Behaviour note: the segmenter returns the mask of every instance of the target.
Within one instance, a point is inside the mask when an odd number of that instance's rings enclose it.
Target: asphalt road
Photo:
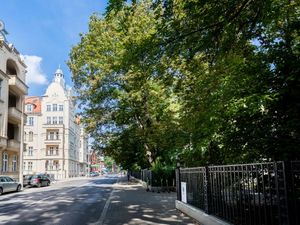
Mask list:
[[[40,225],[44,224],[79,225],[98,225],[106,202],[112,191],[112,186],[117,180],[117,176],[111,176],[107,177],[100,177],[75,179],[62,182],[58,182],[48,187],[36,188],[27,188],[23,191],[18,193],[11,193],[0,195],[0,224],[11,225]]]

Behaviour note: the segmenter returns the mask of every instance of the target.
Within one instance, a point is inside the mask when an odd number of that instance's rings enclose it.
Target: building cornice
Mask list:
[[[18,58],[18,62],[25,68],[27,68],[26,64],[21,60],[19,51],[17,50],[13,44],[9,44],[2,40],[0,40],[0,47],[4,46],[8,51],[15,54]]]

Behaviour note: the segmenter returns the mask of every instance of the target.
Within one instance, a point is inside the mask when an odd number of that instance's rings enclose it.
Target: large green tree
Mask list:
[[[146,1],[133,7],[125,7],[119,11],[113,10],[103,18],[95,15],[91,17],[89,30],[88,34],[82,36],[81,42],[73,48],[70,57],[69,65],[74,75],[73,79],[83,105],[84,112],[83,117],[88,130],[92,135],[98,145],[103,148],[106,154],[114,156],[117,162],[123,163],[127,168],[137,162],[146,167],[145,162],[152,163],[159,157],[168,160],[168,153],[173,150],[172,143],[175,137],[172,133],[176,133],[176,114],[178,110],[176,99],[170,88],[163,83],[158,77],[155,61],[158,48],[154,37],[160,20],[157,20],[155,11],[151,7],[151,1]]]
[[[215,1],[175,0],[144,0],[136,1],[110,0],[104,17],[93,15],[90,21],[88,33],[81,36],[81,42],[71,50],[69,65],[73,73],[73,79],[83,106],[84,121],[88,130],[95,139],[95,143],[127,168],[135,166],[147,167],[154,162],[160,161],[165,164],[174,164],[175,156],[179,156],[186,165],[212,164],[259,161],[264,160],[282,160],[299,158],[300,134],[300,68],[299,5],[298,1],[274,0],[261,1],[251,0],[240,1],[228,0]]]
[[[185,161],[194,163],[193,159],[198,158],[200,163],[219,163],[248,162],[260,160],[282,160],[299,158],[299,127],[300,123],[299,110],[299,48],[299,2],[278,0],[264,1],[193,1],[168,0],[156,2],[164,5],[165,9],[163,25],[159,31],[164,37],[162,42],[163,50],[170,58],[175,58],[176,66],[182,75],[179,79],[178,96],[181,96],[183,107],[181,124],[189,133],[189,137],[185,142],[189,144],[184,153]]]

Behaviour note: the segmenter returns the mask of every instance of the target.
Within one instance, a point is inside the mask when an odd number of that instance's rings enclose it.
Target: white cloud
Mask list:
[[[26,81],[27,84],[34,83],[43,85],[48,83],[47,77],[46,74],[44,74],[41,68],[41,64],[42,58],[38,56],[30,55],[22,55],[22,58],[27,66]]]

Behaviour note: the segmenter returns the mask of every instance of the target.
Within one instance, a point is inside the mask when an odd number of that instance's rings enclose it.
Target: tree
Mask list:
[[[157,26],[160,22],[156,20],[155,10],[151,9],[151,1],[145,1],[133,7],[125,7],[117,11],[113,11],[104,18],[100,18],[95,15],[91,17],[89,29],[89,33],[82,37],[81,42],[73,48],[70,57],[69,65],[73,73],[73,79],[84,108],[83,120],[98,145],[104,147],[104,152],[113,156],[117,162],[126,160],[131,163],[127,167],[133,166],[136,159],[141,165],[145,165],[144,159],[147,155],[148,163],[153,162],[158,156],[168,160],[166,152],[171,151],[171,143],[176,135],[170,135],[176,131],[176,115],[178,106],[175,98],[170,89],[158,78],[155,55],[158,49],[155,36]]]
[[[86,125],[99,146],[127,168],[135,166],[146,167],[154,163],[169,165],[174,165],[176,156],[180,156],[186,165],[195,165],[294,159],[299,158],[300,134],[300,88],[299,67],[300,63],[299,12],[299,2],[279,0],[255,1],[247,0],[243,1],[223,0],[219,1],[169,0],[141,0],[130,3],[126,1],[110,1],[104,18],[92,15],[89,26],[89,32],[81,37],[81,42],[71,50],[69,65],[73,73],[73,79],[83,105],[84,119]]]

